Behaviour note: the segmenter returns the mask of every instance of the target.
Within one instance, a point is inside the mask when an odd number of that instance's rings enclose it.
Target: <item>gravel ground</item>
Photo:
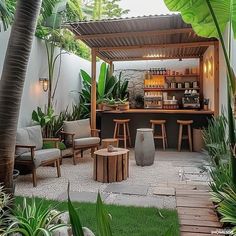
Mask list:
[[[153,194],[153,189],[157,187],[165,187],[169,184],[187,183],[194,181],[200,184],[207,184],[208,177],[204,173],[199,174],[201,170],[200,167],[203,165],[207,165],[206,157],[203,153],[178,152],[169,150],[167,151],[157,151],[155,157],[155,161],[152,166],[140,167],[136,165],[133,150],[131,150],[130,157],[130,177],[126,180],[121,182],[123,186],[129,187],[129,185],[136,186],[146,186],[148,189],[146,196],[133,195],[118,193],[109,193],[107,197],[103,200],[108,203],[125,205],[148,206],[154,206],[162,208],[175,208],[175,196],[161,196]],[[108,184],[97,182],[93,180],[93,160],[88,152],[84,154],[84,158],[79,159],[78,164],[74,166],[71,158],[65,158],[61,167],[62,177],[57,179],[56,174],[56,168],[52,167],[41,167],[37,169],[38,186],[33,189],[31,175],[20,176],[17,180],[16,187],[16,195],[21,196],[35,196],[50,199],[57,199],[66,192],[68,180],[70,182],[70,187],[72,192],[82,192],[87,194],[97,192],[99,191],[103,193]]]

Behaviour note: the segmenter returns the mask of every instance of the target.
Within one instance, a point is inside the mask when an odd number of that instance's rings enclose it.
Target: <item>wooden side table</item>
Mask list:
[[[106,148],[94,152],[94,171],[93,176],[94,180],[105,183],[118,182],[125,180],[129,177],[129,150],[121,148],[115,148],[116,151],[112,152],[108,152]]]
[[[110,145],[112,145],[114,147],[118,147],[118,139],[112,138],[108,138],[106,139],[102,139],[101,144],[102,144],[102,148],[106,148]]]

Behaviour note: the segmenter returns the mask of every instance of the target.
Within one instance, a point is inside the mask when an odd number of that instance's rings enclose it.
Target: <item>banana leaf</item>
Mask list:
[[[103,99],[105,92],[106,78],[107,68],[106,63],[102,63],[100,68],[100,72],[97,86],[98,93],[101,99],[102,97]]]
[[[195,0],[197,1],[189,0],[164,0],[165,3],[169,10],[181,13],[183,19],[186,23],[191,24],[194,30],[199,36],[206,37],[219,37],[214,21],[208,7],[206,0]],[[221,32],[224,32],[227,25],[232,18],[234,34],[235,38],[236,36],[236,0],[224,0],[222,1],[210,0],[210,4],[211,4],[216,16]]]

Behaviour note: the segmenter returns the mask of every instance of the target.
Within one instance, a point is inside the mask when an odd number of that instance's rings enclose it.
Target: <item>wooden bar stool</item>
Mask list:
[[[188,139],[189,141],[189,148],[192,153],[192,138],[191,125],[193,122],[193,120],[177,120],[177,122],[179,125],[179,129],[178,146],[178,151],[181,151],[181,146],[183,138],[184,139]],[[187,135],[183,135],[183,127],[186,126],[188,131]]]
[[[127,146],[127,139],[129,142],[129,146],[131,146],[131,141],[129,127],[129,123],[130,119],[115,119],[113,120],[115,123],[114,136],[113,137],[114,139],[118,139],[118,147],[119,145],[119,141],[122,140],[124,141],[124,148],[128,147]],[[120,126],[122,126],[123,124],[123,134],[120,134]]]
[[[151,126],[153,130],[154,138],[155,139],[161,139],[163,144],[163,150],[165,150],[168,145],[167,140],[166,125],[165,127],[166,121],[167,120],[150,120]],[[157,125],[161,126],[161,135],[155,134],[155,126]]]

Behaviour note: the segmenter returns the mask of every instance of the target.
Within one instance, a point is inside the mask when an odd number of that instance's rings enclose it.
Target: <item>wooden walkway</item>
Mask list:
[[[175,186],[176,190],[176,197],[177,209],[180,221],[181,236],[203,236],[218,235],[211,233],[215,231],[220,230],[222,226],[214,210],[214,207],[210,199],[209,187],[205,185],[201,185],[179,184],[181,185]]]

